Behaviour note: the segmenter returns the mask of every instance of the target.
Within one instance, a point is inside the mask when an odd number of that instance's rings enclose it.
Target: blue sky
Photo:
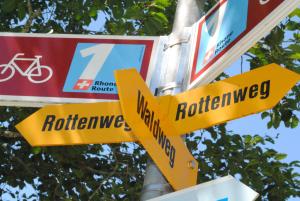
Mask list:
[[[299,145],[300,139],[300,128],[299,126],[293,129],[287,128],[281,122],[279,129],[270,128],[272,129],[267,129],[267,124],[269,120],[268,117],[262,120],[260,114],[261,113],[230,121],[228,124],[227,128],[233,131],[242,135],[250,134],[254,135],[257,134],[263,136],[268,135],[274,137],[279,133],[279,138],[275,142],[275,144],[267,144],[267,148],[272,148],[278,152],[287,154],[287,157],[282,161],[286,162],[290,162],[296,160],[300,160],[299,150],[300,151]],[[241,64],[240,66],[241,60],[238,60],[224,71],[231,76],[240,74]],[[249,64],[244,62],[243,68],[243,72],[249,71]],[[297,198],[291,198],[287,201],[299,201],[300,199],[299,197]],[[300,167],[296,171],[300,173]],[[300,117],[300,113],[297,113],[298,118]]]

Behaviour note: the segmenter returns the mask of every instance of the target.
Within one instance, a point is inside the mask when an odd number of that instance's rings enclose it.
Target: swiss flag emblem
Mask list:
[[[91,85],[92,85],[93,81],[94,80],[83,79],[79,79],[76,83],[74,87],[72,88],[75,90],[88,90]]]
[[[204,57],[203,61],[203,65],[206,65],[214,56],[215,47],[213,47],[207,51]]]

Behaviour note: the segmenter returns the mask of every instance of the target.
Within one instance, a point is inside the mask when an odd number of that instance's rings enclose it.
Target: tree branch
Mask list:
[[[24,138],[17,132],[16,132],[5,130],[7,131],[0,131],[0,137],[9,138]]]
[[[28,33],[30,30],[30,28],[34,19],[42,14],[41,10],[39,9],[35,11],[33,11],[31,2],[29,1],[31,0],[27,0],[27,6],[29,17],[25,25],[24,24],[24,28],[22,30],[23,33]]]

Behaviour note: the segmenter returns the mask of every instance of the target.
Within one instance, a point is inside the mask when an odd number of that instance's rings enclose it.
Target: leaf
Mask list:
[[[269,112],[264,112],[262,113],[261,114],[261,118],[264,119],[268,116],[269,116]]]
[[[75,19],[78,21],[81,20],[82,17],[80,13],[78,13],[75,15]]]
[[[273,124],[272,120],[270,120],[267,124],[267,128],[270,129],[271,128]]]
[[[286,158],[287,156],[287,154],[279,153],[280,154],[276,154],[275,159],[278,160],[282,160]]]
[[[300,59],[300,53],[295,53],[291,55],[290,54],[290,58],[294,59],[298,59],[296,60]]]
[[[292,44],[288,46],[289,49],[297,53],[299,53],[300,51],[300,45],[298,44]]]
[[[168,0],[155,0],[154,3],[160,6],[167,7],[172,3]]]
[[[246,135],[245,137],[244,135],[244,140],[246,144],[249,144],[252,138],[250,135]]]
[[[92,10],[89,11],[89,16],[93,18],[97,17],[97,9],[94,7],[90,9]]]
[[[24,19],[26,15],[26,10],[24,4],[20,3],[18,5],[18,17],[20,20],[20,21]]]
[[[8,13],[12,11],[16,8],[17,4],[16,2],[18,1],[15,0],[4,0],[2,8],[4,12],[4,13]]]
[[[153,15],[156,20],[161,22],[163,24],[168,23],[168,19],[167,18],[164,14],[160,12],[157,12]]]
[[[295,30],[299,29],[299,23],[294,21],[289,21],[286,26],[287,29],[291,31],[295,31]]]
[[[116,5],[114,5],[112,9],[113,15],[116,19],[121,19],[122,18],[124,13],[123,14],[123,9],[122,9]]]
[[[292,119],[291,128],[296,128],[297,127],[299,123],[299,119],[295,116],[293,116]]]
[[[296,16],[300,17],[300,8],[296,8],[293,12],[289,14],[289,17],[292,17]]]
[[[126,17],[124,18],[135,19],[140,19],[142,18],[144,14],[142,9],[138,6],[131,6],[133,7],[129,7],[126,11],[124,16]]]
[[[275,144],[275,142],[273,138],[269,136],[268,135],[265,139],[265,141],[269,142],[273,144]]]
[[[252,144],[263,143],[264,141],[262,137],[257,135],[253,138],[252,138],[251,142]]]
[[[32,147],[32,148],[31,152],[36,155],[40,153],[42,149],[41,147]]]
[[[274,113],[273,114],[273,125],[276,130],[280,125],[281,119],[280,115],[276,112]]]

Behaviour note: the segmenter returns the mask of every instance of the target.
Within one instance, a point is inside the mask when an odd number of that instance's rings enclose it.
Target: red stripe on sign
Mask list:
[[[227,1],[228,0],[224,0],[218,4],[208,15],[200,20],[198,28],[198,32],[196,44],[194,57],[192,66],[192,70],[191,74],[190,83],[194,81],[200,76],[207,70],[219,59],[238,42],[265,18],[281,4],[285,0],[269,0],[271,1],[263,0],[261,1],[266,3],[261,5],[260,1],[262,0],[249,0],[248,16],[247,23],[247,27],[245,31],[224,49],[197,73],[196,72],[196,68],[198,60],[198,55],[201,44],[200,45],[201,33],[202,27],[206,19],[212,15],[221,5]]]

